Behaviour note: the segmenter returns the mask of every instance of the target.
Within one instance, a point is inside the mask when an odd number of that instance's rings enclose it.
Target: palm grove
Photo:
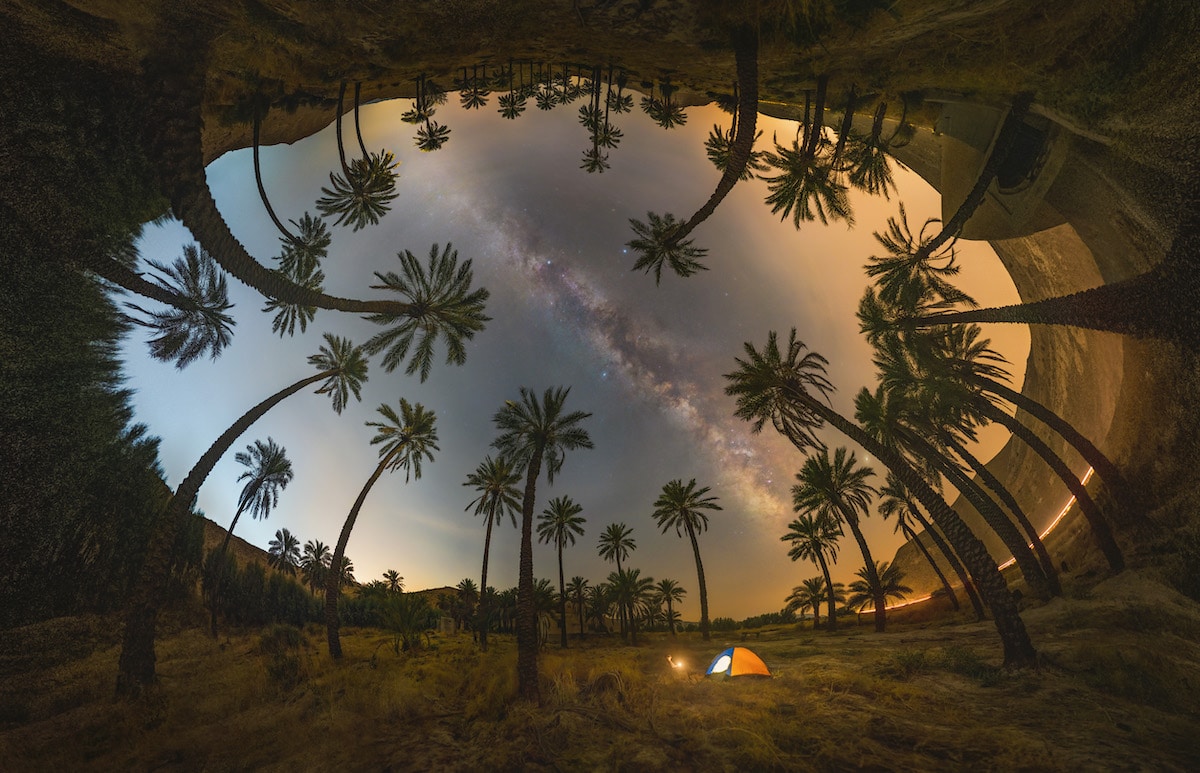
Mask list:
[[[26,305],[6,315],[6,330],[63,330],[54,377],[31,352],[11,359],[17,403],[30,406],[30,418],[10,435],[27,443],[8,468],[20,472],[37,459],[55,459],[67,469],[96,468],[76,489],[21,490],[12,500],[65,513],[59,525],[16,530],[14,545],[58,545],[55,555],[90,555],[87,565],[68,567],[75,577],[108,579],[96,589],[61,598],[46,590],[31,592],[23,613],[33,619],[124,601],[124,631],[117,685],[130,696],[154,683],[156,622],[164,604],[187,589],[200,565],[195,496],[219,459],[276,404],[310,390],[327,398],[338,415],[360,394],[372,356],[384,370],[427,379],[440,346],[449,365],[465,363],[468,342],[485,327],[487,290],[473,286],[472,267],[449,245],[433,245],[426,260],[401,250],[394,270],[375,273],[382,299],[349,299],[324,293],[322,264],[337,228],[373,227],[388,213],[398,177],[392,153],[369,151],[358,123],[360,88],[355,83],[353,112],[359,157],[350,159],[342,136],[347,83],[337,90],[338,165],[314,207],[286,225],[269,202],[258,161],[258,141],[271,99],[250,104],[256,186],[281,242],[273,268],[257,261],[231,233],[208,190],[201,147],[206,45],[187,41],[146,65],[166,77],[123,85],[146,97],[107,137],[138,136],[154,164],[135,158],[125,211],[112,218],[106,175],[84,175],[71,238],[89,248],[65,263],[23,218],[5,226],[25,259],[5,275],[18,299],[42,284],[75,313],[73,330]],[[727,392],[755,433],[769,425],[806,455],[792,494],[797,516],[784,536],[794,559],[814,562],[822,574],[797,586],[787,603],[834,625],[845,594],[828,571],[848,531],[864,563],[851,590],[884,630],[888,600],[907,592],[894,568],[875,560],[858,526],[874,505],[908,537],[926,534],[942,558],[924,552],[956,606],[958,597],[946,566],[979,615],[992,615],[1009,665],[1032,663],[1036,652],[997,564],[941,493],[947,482],[968,498],[1013,554],[1028,588],[1043,598],[1060,592],[1054,565],[1013,498],[967,450],[978,426],[1001,421],[1057,473],[1078,501],[1099,549],[1115,572],[1125,565],[1113,524],[1136,515],[1120,472],[1088,439],[1008,385],[1004,364],[973,323],[992,320],[1078,325],[1169,337],[1187,335],[1149,320],[1122,327],[1093,299],[1063,298],[989,314],[953,287],[954,240],[1003,162],[1030,95],[1017,95],[980,179],[955,218],[911,232],[902,206],[878,239],[884,253],[869,260],[875,282],[860,304],[861,329],[875,347],[880,383],[857,393],[853,418],[829,409],[826,361],[792,333],[747,344],[727,377]],[[662,624],[674,634],[684,587],[623,565],[636,548],[629,526],[614,522],[600,536],[597,551],[617,567],[603,584],[565,575],[564,553],[584,531],[584,508],[564,495],[549,501],[535,529],[558,555],[558,586],[534,578],[532,547],[539,480],[552,485],[569,452],[591,448],[585,412],[568,408],[569,388],[551,387],[540,393],[524,388],[495,412],[495,449],[465,481],[479,495],[467,506],[486,523],[480,582],[464,581],[445,608],[478,632],[484,649],[490,629],[516,632],[519,694],[536,702],[539,613],[557,614],[561,646],[567,646],[567,603],[573,604],[581,629],[603,630],[612,619],[633,644],[640,626]],[[793,142],[756,152],[757,35],[739,28],[733,36],[737,74],[730,128],[714,127],[707,149],[721,176],[709,200],[687,221],[653,213],[632,221],[635,270],[688,276],[705,268],[691,237],[734,185],[757,175],[768,184],[767,205],[794,223],[854,218],[845,197],[849,186],[887,197],[892,189],[886,151],[903,140],[905,121],[885,138],[881,100],[868,136],[850,131],[857,93],[847,84],[840,132],[824,125],[830,78],[818,76]],[[131,418],[112,351],[130,326],[147,329],[151,355],[182,368],[204,356],[217,357],[232,338],[226,274],[261,292],[279,335],[304,334],[321,309],[361,314],[380,329],[361,345],[327,332],[308,363],[313,369],[259,400],[217,437],[173,493],[163,486],[154,441]],[[256,584],[299,618],[314,619],[311,601],[321,594],[330,655],[340,657],[339,627],[344,617],[371,620],[372,598],[403,633],[426,628],[429,610],[403,598],[401,577],[393,570],[344,601],[354,569],[346,554],[358,513],[376,480],[391,470],[417,479],[439,450],[435,411],[402,398],[368,422],[380,460],[351,505],[334,547],[279,529],[270,550],[276,574],[238,574],[223,546],[204,563],[202,578],[214,633],[219,612],[238,623],[233,597]],[[462,68],[463,106],[476,110],[496,88],[503,119],[519,118],[530,98],[540,110],[588,97],[579,117],[589,137],[581,168],[601,173],[622,136],[612,119],[633,104],[621,69],[511,62],[488,75]],[[709,636],[707,585],[698,537],[719,505],[707,487],[672,479],[648,508],[657,527],[687,539],[696,565],[700,631]],[[269,438],[252,442],[237,458],[247,469],[235,514],[267,518],[293,474],[284,449]],[[133,244],[141,224],[169,207],[199,242],[172,264],[151,262],[140,272]],[[1045,444],[1002,409],[1013,403],[1060,436],[1094,468],[1110,495],[1106,512]],[[516,593],[498,593],[486,584],[492,528],[507,519],[521,530]],[[432,119],[444,91],[422,75],[411,115],[422,151],[441,148],[450,131]],[[666,82],[644,99],[643,109],[667,130],[687,119]],[[829,449],[826,427],[835,429],[886,467],[885,485],[846,448]],[[77,443],[55,445],[65,415],[95,417]],[[15,593],[32,586],[28,561],[13,563]],[[105,148],[97,144],[75,162],[103,168]],[[90,138],[85,115],[62,122]],[[103,490],[111,477],[127,481],[118,497]],[[299,594],[282,576],[296,573],[305,580]],[[85,80],[60,89],[113,88]],[[140,295],[138,303],[111,300],[120,291]],[[106,524],[120,524],[121,534],[103,536]],[[82,397],[81,382],[101,388]]]

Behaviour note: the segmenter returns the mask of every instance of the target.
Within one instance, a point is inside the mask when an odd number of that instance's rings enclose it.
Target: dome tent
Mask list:
[[[716,656],[706,671],[706,676],[739,676],[750,675],[771,676],[770,672],[764,662],[754,653],[745,647],[736,646],[725,649]]]

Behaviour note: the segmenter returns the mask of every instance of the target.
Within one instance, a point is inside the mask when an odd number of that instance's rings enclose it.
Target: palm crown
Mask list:
[[[824,517],[851,520],[866,512],[877,490],[866,481],[875,474],[871,467],[857,466],[855,454],[840,446],[831,459],[827,450],[823,449],[807,458],[801,470],[796,476],[798,483],[792,487],[793,504],[796,510],[802,512],[815,512]]]
[[[568,544],[574,545],[578,536],[584,533],[583,525],[587,520],[579,516],[583,507],[564,495],[550,500],[547,507],[539,517],[537,531],[539,542],[555,545],[560,548]]]
[[[279,492],[287,487],[294,476],[290,460],[286,457],[286,449],[268,438],[266,443],[258,439],[243,452],[239,452],[234,456],[237,462],[248,468],[238,477],[238,481],[247,480],[238,500],[238,512],[248,509],[254,518],[267,518],[271,510],[278,502]]]
[[[372,285],[373,289],[389,289],[408,299],[408,311],[403,314],[381,313],[369,315],[368,319],[377,324],[395,326],[372,337],[364,347],[371,354],[385,352],[382,365],[390,373],[412,353],[405,371],[408,376],[419,372],[421,381],[426,381],[431,369],[435,343],[439,337],[444,338],[447,351],[447,363],[462,365],[466,359],[465,341],[471,339],[491,319],[483,313],[489,293],[484,287],[471,290],[472,262],[468,260],[459,265],[457,251],[448,243],[439,254],[437,243],[431,247],[428,269],[424,268],[413,254],[406,250],[397,255],[401,263],[401,273],[389,272],[375,274],[382,284]]]
[[[698,261],[707,254],[706,248],[694,247],[691,239],[677,240],[674,236],[685,224],[676,220],[674,215],[669,213],[661,216],[653,212],[647,212],[647,223],[631,218],[630,223],[636,237],[626,244],[639,255],[632,270],[641,270],[647,273],[653,271],[657,285],[660,281],[664,264],[681,277],[687,277],[708,268]]]
[[[354,346],[349,339],[343,338],[327,333],[323,335],[327,345],[321,345],[317,354],[309,356],[308,363],[330,374],[316,391],[319,394],[330,394],[333,409],[339,414],[343,411],[351,394],[357,400],[361,400],[361,387],[366,378],[368,364],[361,347]]]
[[[707,530],[708,519],[703,510],[722,510],[716,503],[716,497],[704,497],[710,491],[709,487],[696,488],[696,480],[692,479],[685,485],[679,478],[665,484],[660,495],[654,504],[656,510],[651,515],[664,533],[673,526],[680,537],[685,530],[690,534]]]
[[[401,469],[405,470],[407,482],[411,476],[420,479],[422,458],[433,461],[433,451],[439,451],[434,412],[425,409],[420,403],[410,404],[405,398],[401,398],[399,415],[390,405],[382,404],[376,409],[385,421],[379,422],[366,422],[367,426],[376,428],[377,434],[371,441],[371,445],[380,445],[379,456],[385,460],[384,468],[388,470]]]
[[[474,507],[474,515],[484,515],[498,523],[506,513],[515,528],[516,524],[515,514],[521,509],[520,492],[517,486],[520,480],[520,473],[512,463],[503,456],[494,459],[489,455],[479,464],[474,472],[468,474],[463,486],[473,486],[480,495],[464,508],[468,510]]]
[[[349,225],[356,231],[368,225],[375,225],[390,208],[390,202],[400,195],[396,192],[396,162],[393,154],[387,150],[349,161],[342,174],[330,172],[330,187],[322,187],[323,197],[317,200],[316,205],[321,214],[334,219],[334,225]]]
[[[551,484],[562,466],[566,450],[594,447],[587,431],[578,425],[592,414],[580,411],[564,413],[564,402],[571,389],[559,387],[546,389],[540,402],[532,390],[522,387],[520,402],[509,401],[494,415],[493,420],[501,434],[491,444],[520,468],[526,468],[534,455],[540,454],[545,465],[547,478]]]
[[[600,537],[598,547],[600,557],[607,561],[615,561],[619,566],[622,560],[626,558],[631,551],[636,549],[636,543],[632,536],[632,529],[623,523],[610,523]]]

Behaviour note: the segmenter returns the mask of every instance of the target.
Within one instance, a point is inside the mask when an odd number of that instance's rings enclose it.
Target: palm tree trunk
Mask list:
[[[565,650],[568,646],[568,641],[566,625],[566,610],[565,581],[562,552],[563,550],[562,539],[558,539],[558,564],[560,579],[560,596],[559,600],[560,612],[560,647]]]
[[[628,617],[624,600],[618,600],[618,621],[620,629],[620,633],[623,641],[628,642],[628,625],[627,623]],[[619,549],[615,554],[615,559],[618,575],[622,572]]]
[[[687,530],[693,549],[697,571],[701,610],[700,630],[704,641],[710,641],[710,626],[706,582],[701,558],[695,533],[690,523],[685,522]]]
[[[832,633],[836,630],[836,604],[835,591],[828,566],[822,553],[818,551],[816,554],[818,564],[824,576],[828,593],[827,598],[827,605],[828,611],[827,630]],[[817,623],[814,620],[814,631]]]
[[[342,576],[343,560],[350,535],[362,506],[369,492],[393,458],[394,454],[387,454],[381,460],[358,495],[342,527],[330,564],[330,570],[326,580],[324,613],[327,631],[327,641],[331,658],[340,659],[343,654],[340,643],[338,605]]]
[[[889,468],[926,508],[952,544],[975,580],[984,601],[991,609],[1003,649],[1005,666],[1018,667],[1034,665],[1037,655],[1020,616],[1016,603],[996,565],[984,546],[949,506],[900,455],[876,440],[868,433],[804,391],[796,389],[792,392],[810,410],[832,425]]]
[[[224,573],[220,572],[213,580],[212,590],[210,596],[211,609],[210,632],[214,639],[218,637],[217,620],[217,609],[220,592],[220,586]],[[234,529],[244,509],[244,504],[237,509],[229,528],[216,554],[218,561],[224,559]],[[219,564],[214,560],[213,566],[220,571]]]
[[[539,636],[537,615],[534,598],[532,543],[532,527],[536,493],[536,481],[540,470],[543,448],[538,447],[529,459],[522,511],[522,522],[520,547],[516,634],[518,654],[517,663],[518,687],[520,698],[541,705],[538,677],[538,660]]]
[[[1124,558],[1109,525],[1079,479],[1066,463],[1056,454],[1034,433],[1014,418],[985,400],[979,402],[985,416],[1008,428],[1046,462],[1072,493],[1091,529],[1093,536],[1114,573],[1122,571],[1125,566]]]
[[[370,155],[366,148],[361,131],[360,116],[359,110],[360,106],[361,88],[361,83],[357,81],[355,85],[354,102],[354,118],[356,135],[363,159],[369,159]]]
[[[257,105],[253,121],[252,142],[253,165],[258,192],[271,220],[283,236],[290,242],[297,242],[296,238],[290,233],[278,218],[270,202],[262,179],[260,159],[260,139],[261,117]]]
[[[919,435],[911,433],[911,437],[918,452],[931,461],[976,509],[987,525],[997,535],[1014,558],[1021,573],[1033,593],[1043,600],[1048,600],[1051,596],[1050,586],[1040,563],[1029,546],[1009,517],[981,487],[977,482],[966,475],[956,464],[945,457]]]
[[[948,445],[959,457],[963,459],[983,482],[985,486],[996,494],[1013,515],[1028,539],[1031,547],[1041,564],[1051,596],[1062,596],[1062,590],[1057,571],[1050,556],[1037,531],[1011,493],[991,472],[983,463],[953,437],[947,433],[944,438]]]
[[[258,263],[230,231],[214,201],[206,180],[202,144],[203,121],[201,113],[207,63],[207,51],[183,46],[172,49],[173,55],[166,61],[155,61],[145,69],[155,74],[148,84],[153,118],[146,122],[146,142],[151,156],[158,159],[160,188],[171,203],[173,211],[205,249],[228,273],[265,296],[290,304],[351,312],[405,315],[411,312],[410,305],[389,300],[367,301],[341,298],[306,289]]]
[[[82,266],[104,279],[132,293],[148,298],[184,311],[191,311],[195,309],[195,304],[154,282],[145,279],[142,274],[127,267],[118,261],[95,252],[87,257]]]
[[[1125,515],[1131,515],[1136,507],[1129,487],[1117,466],[1087,438],[1061,417],[1040,403],[996,380],[981,376],[968,374],[969,381],[987,391],[1004,399],[1035,418],[1054,431],[1083,457],[1105,484],[1107,489],[1120,506]]]
[[[741,178],[751,157],[755,138],[758,100],[758,73],[757,69],[758,41],[757,31],[744,28],[737,33],[735,52],[737,76],[740,85],[738,103],[736,109],[737,131],[730,149],[730,158],[716,187],[704,205],[670,237],[671,242],[677,244],[712,214],[728,193]]]
[[[815,631],[819,626],[819,599],[812,604],[813,612],[813,630]]]
[[[826,73],[818,76],[814,101],[813,119],[804,150],[809,159],[814,157],[820,145],[823,132],[824,111],[829,77]]]
[[[1012,147],[1024,118],[1033,102],[1033,92],[1023,92],[1015,97],[997,136],[991,152],[975,184],[955,213],[944,225],[939,234],[918,249],[916,260],[923,262],[950,240],[958,236],[967,222],[982,203],[987,191]]]
[[[876,632],[884,632],[886,623],[886,600],[875,563],[859,526],[857,516],[852,513],[842,513],[844,521],[849,526],[861,552],[865,563],[864,567],[867,575],[867,579],[873,598],[874,608],[874,620]]]
[[[579,596],[574,599],[574,603],[576,604],[579,618],[580,634],[580,638],[582,639],[586,637],[585,630],[585,625],[584,606],[585,602],[583,596]]]
[[[335,132],[340,164],[344,175],[348,182],[351,178],[352,174],[347,162],[344,147],[342,128],[342,117],[344,109],[344,98],[347,85],[345,81],[341,81],[339,88],[337,111],[335,122]]]
[[[835,167],[843,152],[849,135],[851,131],[852,123],[854,115],[854,107],[857,96],[855,86],[852,84],[847,96],[847,104],[839,132],[839,135],[832,154],[831,162],[831,166]]]
[[[143,563],[126,605],[123,640],[119,663],[116,690],[119,695],[136,696],[156,681],[154,640],[157,617],[168,580],[172,546],[185,525],[193,503],[203,482],[219,460],[241,434],[278,402],[310,385],[334,375],[335,371],[326,371],[301,380],[267,398],[245,413],[210,446],[191,470],[167,504],[163,514],[156,522],[149,538]]]
[[[488,607],[490,603],[486,591],[487,587],[486,583],[490,543],[496,507],[494,500],[487,516],[487,524],[485,536],[485,546],[483,554],[481,581],[481,592],[480,613],[481,623],[479,627],[479,632],[481,651],[486,652],[488,644],[487,639],[490,624],[487,617]]]
[[[675,621],[674,619],[672,602],[670,596],[666,596],[667,611],[668,625],[671,636],[675,639],[676,635]]]
[[[910,503],[913,514],[938,549],[946,559],[947,563],[955,573],[970,601],[978,621],[986,620],[986,611],[985,606],[964,566],[949,544],[945,540],[935,526],[927,520],[914,503]]]
[[[961,607],[958,599],[947,579],[935,560],[921,541],[918,535],[906,524],[902,526],[902,532],[909,541],[915,544],[937,576],[952,603],[954,609],[958,611]]]

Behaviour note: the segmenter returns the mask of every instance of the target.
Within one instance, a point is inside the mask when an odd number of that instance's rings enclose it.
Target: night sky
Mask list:
[[[594,414],[584,422],[596,448],[571,452],[552,488],[540,480],[535,514],[554,496],[568,495],[583,507],[587,534],[565,552],[565,573],[600,582],[615,568],[597,557],[598,534],[614,520],[632,525],[637,548],[626,563],[657,579],[672,577],[689,591],[680,613],[686,621],[700,616],[691,546],[672,531],[661,535],[649,514],[663,484],[676,477],[710,487],[722,506],[700,539],[713,616],[743,617],[780,609],[790,589],[819,570],[791,562],[780,538],[793,516],[789,490],[803,457],[768,429],[756,437],[735,418],[720,375],[733,369],[744,340],[761,346],[769,330],[797,328],[801,339],[829,359],[835,408],[849,414],[853,393],[874,382],[870,354],[852,315],[866,283],[861,266],[877,247],[873,238],[902,197],[914,228],[939,209],[937,194],[911,171],[896,169],[900,192],[890,202],[851,193],[858,226],[781,223],[764,204],[765,182],[741,182],[694,235],[711,270],[685,280],[666,273],[657,288],[652,277],[631,271],[629,218],[670,211],[684,220],[705,201],[720,176],[704,155],[703,140],[715,122],[727,127],[729,116],[713,107],[689,109],[687,126],[666,132],[639,111],[614,117],[625,136],[606,173],[591,176],[578,168],[589,139],[571,104],[544,113],[533,106],[516,122],[498,117],[494,98],[483,111],[463,112],[453,96],[435,117],[453,130],[441,151],[421,154],[412,143],[416,128],[399,120],[410,100],[363,106],[362,127],[368,149],[388,148],[400,159],[399,196],[379,225],[357,232],[337,227],[325,270],[327,293],[378,299],[373,271],[399,270],[396,253],[406,248],[425,261],[432,243],[453,242],[460,259],[474,259],[475,282],[491,290],[488,327],[469,344],[466,366],[446,366],[443,349],[427,383],[373,366],[361,400],[336,416],[326,397],[304,392],[288,398],[243,435],[206,480],[197,506],[220,525],[229,525],[241,486],[233,453],[268,435],[286,448],[297,475],[265,522],[243,517],[234,534],[265,549],[277,529],[286,527],[300,539],[335,544],[343,519],[378,460],[368,422],[381,402],[418,401],[436,413],[441,452],[407,485],[402,471],[385,475],[372,489],[346,549],[361,583],[396,568],[410,591],[479,579],[485,523],[464,509],[476,494],[461,483],[491,449],[492,415],[521,388],[572,387],[565,407]],[[138,419],[163,439],[159,456],[173,488],[221,431],[260,399],[314,371],[305,361],[329,331],[362,343],[379,328],[354,316],[321,310],[306,334],[285,340],[272,335],[262,296],[229,279],[237,326],[233,343],[218,361],[201,360],[182,371],[148,359],[142,333],[135,330],[124,349]],[[300,143],[263,148],[264,181],[276,211],[286,220],[310,210],[338,160],[333,125]],[[261,262],[270,265],[280,243],[255,190],[251,150],[229,153],[209,166],[209,184],[232,230]],[[1016,292],[987,244],[960,244],[963,287],[985,305],[1016,302]],[[517,583],[518,532],[506,525],[494,531],[488,583],[502,590]],[[191,237],[179,223],[148,227],[140,246],[145,258],[172,261]],[[874,514],[865,526],[876,560],[889,560],[902,541]],[[1023,327],[997,346],[1013,360],[1019,385],[1029,344]],[[843,541],[834,580],[848,581],[862,562],[849,535]],[[782,143],[794,136],[795,124],[760,116],[762,150],[776,131]],[[535,576],[558,579],[553,547],[535,546]],[[1004,437],[993,434],[982,452],[989,458]],[[358,155],[347,115],[348,154]]]

